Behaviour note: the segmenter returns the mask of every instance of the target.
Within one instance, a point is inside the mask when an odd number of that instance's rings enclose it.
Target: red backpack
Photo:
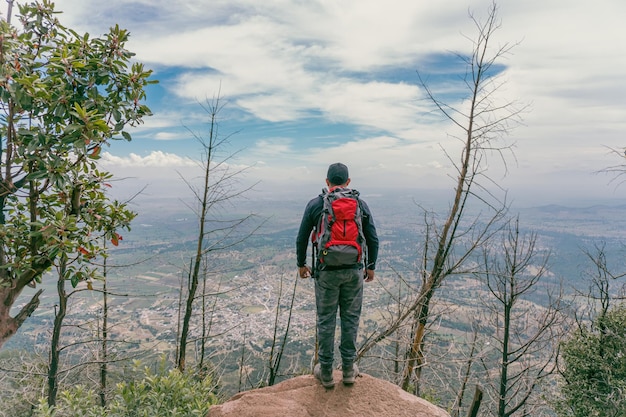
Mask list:
[[[359,199],[359,192],[351,189],[335,187],[323,193],[323,209],[319,225],[313,232],[311,238],[314,249],[317,253],[318,268],[354,266],[362,261],[365,241],[362,225],[362,214]]]

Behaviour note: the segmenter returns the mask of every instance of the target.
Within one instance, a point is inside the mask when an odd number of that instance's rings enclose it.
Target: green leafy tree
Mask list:
[[[127,128],[142,122],[143,117],[151,114],[149,109],[144,103],[146,86],[153,82],[142,64],[132,62],[133,53],[124,48],[130,32],[115,26],[103,37],[91,38],[89,34],[81,35],[59,23],[52,1],[45,0],[19,6],[20,29],[0,20],[0,342],[0,346],[13,335],[39,304],[40,288],[13,317],[10,310],[27,285],[34,286],[41,281],[43,274],[65,256],[72,260],[72,267],[64,273],[73,285],[92,276],[88,260],[104,252],[102,241],[93,237],[103,235],[116,246],[121,238],[116,229],[127,226],[132,216],[123,204],[109,201],[105,194],[110,174],[99,171],[96,162],[102,149],[116,139],[131,140]]]
[[[587,305],[582,304],[579,310],[575,311],[575,325],[569,337],[562,345],[559,365],[562,382],[559,396],[554,400],[559,416],[626,416],[626,360],[624,356],[626,345],[626,307],[623,303],[626,287],[615,287],[626,274],[622,272],[616,273],[606,254],[606,244],[595,244],[594,250],[584,250],[585,255],[592,262],[592,268],[584,272],[588,277],[590,285],[587,294],[580,294],[586,299]]]
[[[562,400],[559,407],[559,415],[564,416],[586,417],[593,416],[603,417],[626,415],[626,357],[624,353],[626,349],[626,306],[622,305],[611,309],[593,321],[593,325],[580,327],[562,346],[561,356],[562,366],[561,374],[564,380],[561,390]]]
[[[64,348],[61,342],[63,322],[68,312],[68,302],[71,296],[85,289],[78,289],[68,292],[66,286],[69,281],[74,289],[80,281],[87,281],[87,290],[92,289],[92,283],[94,279],[98,279],[99,270],[90,267],[94,252],[104,251],[105,247],[98,248],[99,234],[94,231],[101,231],[106,235],[109,230],[114,230],[118,228],[128,228],[135,214],[126,209],[126,204],[110,203],[96,182],[90,181],[97,185],[92,189],[85,189],[84,193],[88,195],[89,209],[81,209],[81,216],[71,215],[71,208],[68,204],[55,214],[58,222],[64,223],[58,227],[65,231],[62,235],[52,237],[60,249],[54,263],[57,273],[57,292],[58,298],[51,338],[48,373],[48,403],[54,406],[58,389],[59,375],[62,371],[60,367],[61,352]],[[117,241],[118,235],[114,234],[113,241]],[[80,224],[76,223],[79,216]],[[81,245],[76,249],[77,242]],[[73,181],[83,183],[88,181]],[[92,213],[98,213],[95,217]]]

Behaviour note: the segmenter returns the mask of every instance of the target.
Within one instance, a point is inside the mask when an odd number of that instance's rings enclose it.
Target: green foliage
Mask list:
[[[41,398],[38,408],[34,412],[33,417],[68,417],[72,416],[93,417],[102,417],[109,416],[107,409],[98,405],[99,398],[96,393],[79,385],[70,390],[62,391],[59,395],[57,407],[52,407],[48,406],[46,398]]]
[[[106,193],[111,175],[98,169],[97,161],[103,148],[116,139],[131,140],[127,128],[141,123],[144,116],[150,116],[150,109],[142,102],[146,96],[144,88],[155,81],[150,80],[151,72],[138,63],[131,61],[134,54],[125,48],[130,32],[115,26],[105,36],[92,38],[89,34],[80,35],[60,23],[52,2],[44,0],[19,6],[20,30],[0,19],[0,300],[9,306],[15,302],[14,295],[3,290],[10,287],[19,290],[34,280],[39,282],[43,274],[63,255],[70,262],[66,278],[75,286],[81,281],[96,278],[94,270],[86,266],[93,257],[106,254],[105,239],[116,245],[122,239],[116,230],[128,228],[134,215],[124,204],[110,201]],[[0,328],[11,320],[6,317],[0,317]]]
[[[570,339],[563,343],[561,355],[564,366],[562,373],[564,381],[561,390],[562,397],[558,405],[560,416],[588,417],[621,416],[626,414],[626,305],[609,310],[606,315],[595,320],[591,328],[584,327],[572,335]]]
[[[165,416],[179,417],[206,416],[211,405],[216,404],[218,400],[215,394],[216,384],[211,376],[201,377],[195,374],[186,372],[182,373],[175,369],[167,370],[163,363],[155,373],[146,366],[142,371],[143,375],[141,380],[119,383],[116,387],[113,398],[106,409],[98,405],[99,399],[95,393],[80,386],[61,392],[55,408],[51,409],[43,398],[33,417],[72,417],[76,416],[99,417],[103,416],[114,417],[142,417]],[[141,367],[137,362],[136,367]]]

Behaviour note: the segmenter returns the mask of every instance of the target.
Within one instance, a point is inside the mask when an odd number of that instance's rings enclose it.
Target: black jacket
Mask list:
[[[308,245],[313,228],[319,223],[323,209],[323,198],[321,194],[309,201],[304,212],[296,240],[297,267],[303,267],[306,263]],[[366,268],[374,271],[377,259],[379,242],[373,218],[370,209],[363,199],[359,199],[362,215],[362,221],[363,233],[366,240],[367,252]]]

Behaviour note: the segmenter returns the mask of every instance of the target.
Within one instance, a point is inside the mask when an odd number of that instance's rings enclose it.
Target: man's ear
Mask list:
[[[352,179],[348,178],[345,185],[348,186],[350,184],[351,180]]]
[[[332,186],[331,185],[330,181],[327,179],[325,181],[328,187]]]

